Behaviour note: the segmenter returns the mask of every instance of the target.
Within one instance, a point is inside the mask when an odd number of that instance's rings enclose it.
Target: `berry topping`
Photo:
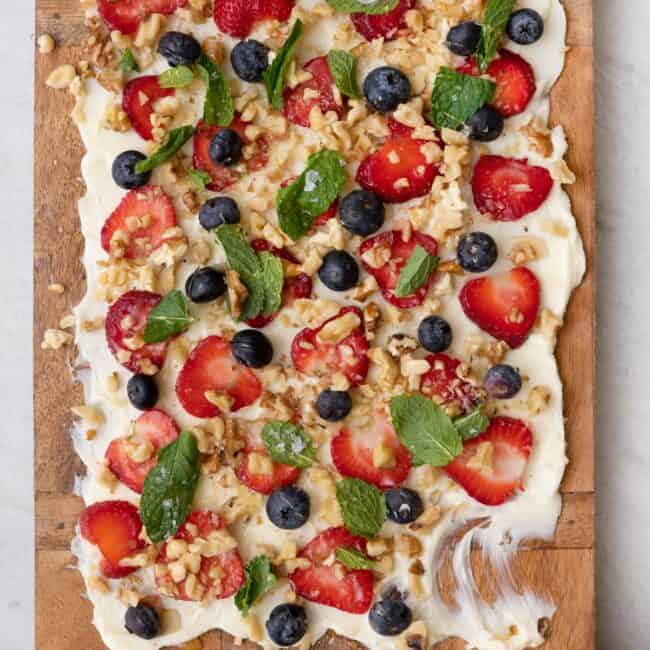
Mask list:
[[[512,41],[520,45],[528,45],[534,43],[540,39],[544,31],[544,21],[538,12],[532,9],[522,9],[512,13],[507,24],[507,34]]]
[[[342,420],[350,413],[352,406],[352,401],[348,391],[339,391],[327,389],[319,394],[316,403],[317,412],[321,418],[327,421],[334,422]]]
[[[394,9],[384,14],[376,14],[352,13],[350,17],[356,31],[370,41],[378,38],[382,38],[386,41],[392,40],[397,37],[399,30],[407,28],[405,14],[415,6],[415,0],[400,0]]]
[[[345,251],[341,250],[335,250],[327,253],[324,258],[318,273],[320,279],[326,287],[333,291],[345,291],[351,289],[358,283],[359,277],[359,268],[357,263],[353,257]]]
[[[268,67],[269,63],[269,49],[257,40],[250,40],[242,41],[233,48],[230,59],[233,68],[238,77],[247,82],[261,82],[263,79],[263,74]]]
[[[304,636],[308,627],[307,615],[304,607],[294,604],[286,603],[278,605],[272,610],[266,623],[266,630],[272,642],[280,646],[291,646],[297,644]]]
[[[171,67],[175,67],[181,65],[189,66],[196,62],[201,54],[201,47],[198,41],[190,35],[175,31],[167,31],[160,39],[158,46],[158,53],[165,58]]]
[[[499,137],[503,131],[504,125],[504,119],[500,112],[492,106],[486,105],[481,108],[468,119],[467,124],[470,130],[470,137],[475,140],[481,142],[489,142],[493,141]]]
[[[144,603],[140,603],[136,606],[129,606],[125,614],[125,628],[129,633],[141,638],[148,640],[155,638],[160,632],[161,628],[158,613],[151,607]]]
[[[411,94],[411,89],[409,79],[402,71],[390,66],[381,66],[371,71],[365,78],[363,87],[365,97],[371,107],[382,113],[388,113],[393,111],[401,104],[409,101]]]
[[[157,403],[159,396],[159,391],[155,380],[152,376],[143,374],[134,374],[129,380],[127,384],[127,395],[130,402],[136,409],[144,411],[152,409]]]
[[[227,287],[224,272],[210,267],[196,269],[188,278],[185,287],[186,294],[193,303],[208,303],[214,301],[226,293]]]
[[[388,490],[385,494],[386,502],[389,519],[398,524],[409,524],[415,521],[423,512],[423,504],[421,499],[417,492],[408,488],[401,487]]]
[[[496,242],[489,234],[476,231],[465,234],[461,237],[457,246],[457,260],[460,266],[465,270],[471,272],[478,273],[486,271],[493,266],[497,259],[498,255],[498,250]]]
[[[145,155],[138,151],[130,150],[119,154],[115,159],[112,166],[112,176],[115,183],[123,189],[132,190],[146,185],[150,180],[151,176],[151,172],[147,172],[139,174],[135,172],[135,167],[138,162],[146,159]]]
[[[456,25],[450,29],[447,35],[446,44],[449,50],[453,53],[460,56],[470,56],[476,53],[478,48],[482,33],[482,29],[480,25],[474,22],[469,21],[465,21]]]
[[[236,130],[225,128],[217,132],[211,141],[209,148],[209,154],[212,161],[215,165],[223,165],[228,167],[237,164],[241,158],[243,146],[242,141]]]
[[[384,636],[396,636],[400,634],[410,626],[412,621],[412,613],[409,607],[401,599],[385,599],[375,603],[370,610],[369,615],[369,621],[370,625],[377,634]]]
[[[209,231],[225,224],[236,224],[240,222],[240,213],[238,205],[231,197],[221,196],[210,199],[203,204],[199,212],[199,223],[204,229]]]
[[[355,190],[343,198],[340,208],[340,220],[342,225],[350,232],[354,234],[366,237],[375,233],[383,226],[385,217],[385,207],[377,195],[373,192],[365,190]]]
[[[269,498],[266,505],[266,512],[271,522],[280,529],[291,530],[299,528],[305,524],[309,518],[310,512],[310,500],[308,494],[303,490],[297,487],[289,486],[276,489]]]
[[[167,89],[160,86],[156,75],[135,77],[124,86],[122,106],[129,119],[134,130],[145,140],[153,140],[153,129],[151,117],[154,111],[153,106],[157,100],[174,95],[176,91],[172,88]]]
[[[274,353],[272,344],[264,334],[254,329],[249,329],[238,332],[231,341],[231,347],[233,355],[238,362],[246,366],[253,368],[261,368],[271,363]]]
[[[177,9],[186,5],[188,0],[97,0],[97,8],[100,15],[108,27],[112,30],[117,30],[124,34],[132,34],[137,31],[141,23],[153,13],[168,15],[173,14]]]
[[[246,37],[252,30],[255,24],[260,21],[273,19],[281,22],[288,21],[296,0],[215,0],[213,14],[215,23],[221,31],[234,37],[241,38]]]
[[[522,379],[518,371],[512,366],[505,364],[500,364],[492,367],[488,370],[485,381],[485,386],[486,390],[491,397],[501,399],[508,399],[514,397],[520,390],[522,386]]]
[[[451,344],[453,337],[451,326],[444,318],[436,315],[432,315],[425,318],[421,321],[418,330],[418,340],[423,347],[430,352],[437,353],[443,352],[448,349]]]

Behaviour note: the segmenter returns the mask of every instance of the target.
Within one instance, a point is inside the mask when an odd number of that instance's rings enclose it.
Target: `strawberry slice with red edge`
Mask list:
[[[479,436],[464,443],[462,454],[453,460],[445,469],[446,473],[463,487],[468,494],[481,503],[492,506],[500,505],[509,499],[516,490],[523,489],[524,474],[533,444],[533,434],[522,420],[505,417],[498,417],[493,419],[485,432]],[[471,466],[470,461],[476,456],[479,446],[487,443],[491,444],[491,467]]]
[[[137,493],[141,493],[146,476],[157,463],[157,454],[160,449],[168,445],[178,438],[180,431],[175,421],[159,408],[144,413],[135,421],[131,435],[116,439],[111,442],[106,452],[109,470],[117,476],[120,481]],[[131,457],[132,450],[143,444],[148,444],[151,448],[150,457],[146,461],[138,462]]]
[[[237,362],[233,355],[228,341],[218,336],[209,336],[198,343],[190,354],[179,374],[176,385],[176,394],[184,409],[190,414],[200,418],[211,418],[219,416],[221,412],[219,408],[208,400],[204,394],[208,391],[214,391],[218,394],[226,393],[232,400],[230,410],[234,412],[253,403],[261,395],[262,386],[257,376],[247,367]]]
[[[234,37],[243,38],[250,33],[257,22],[265,20],[275,20],[283,22],[288,20],[295,4],[295,0],[215,0],[213,14],[214,20],[219,30]]]
[[[145,259],[164,242],[165,232],[177,225],[176,214],[172,201],[159,186],[148,185],[129,192],[107,219],[101,231],[101,237],[102,247],[107,253],[111,254],[111,243],[117,231],[122,235],[128,236],[128,245],[125,245],[123,257],[130,259]],[[138,218],[138,223],[134,225],[134,218]],[[121,238],[118,243],[123,243]]]
[[[366,555],[366,539],[353,535],[342,526],[325,530],[310,541],[299,553],[299,557],[308,559],[313,564],[308,568],[295,570],[289,577],[294,590],[305,599],[351,613],[360,614],[367,612],[371,605],[373,594],[373,575],[371,570],[352,570],[341,564],[326,566],[325,562],[340,548],[351,548]],[[338,571],[342,571],[343,577],[337,576]]]
[[[330,111],[335,112],[340,120],[345,113],[346,99],[334,91],[335,86],[326,57],[322,56],[311,60],[304,65],[304,70],[311,74],[312,78],[284,91],[284,115],[292,123],[305,127],[310,127],[310,113],[314,107],[318,106],[323,115]],[[337,102],[337,95],[340,99],[341,103]],[[317,95],[312,97],[312,92]]]
[[[243,162],[244,172],[239,164],[236,168],[214,163],[209,154],[210,145],[215,135],[226,127],[212,126],[200,121],[197,125],[193,140],[194,150],[193,159],[195,168],[207,172],[213,180],[206,186],[209,190],[217,192],[223,191],[236,182],[245,173],[252,173],[262,168],[267,164],[269,147],[267,139],[262,135],[258,136],[253,142],[246,136],[246,127],[250,124],[242,120],[237,114],[228,128],[237,132],[245,148],[250,149],[248,156]]]
[[[153,140],[153,126],[151,122],[151,116],[154,111],[154,105],[156,101],[162,98],[174,95],[176,91],[172,88],[162,88],[159,84],[157,75],[149,75],[135,78],[128,82],[124,88],[122,104],[124,112],[128,115],[131,124],[136,132],[145,140]]]
[[[385,299],[392,304],[400,308],[410,308],[421,305],[425,299],[434,275],[430,275],[428,282],[416,290],[413,294],[402,297],[396,296],[394,291],[398,283],[400,272],[410,258],[416,246],[419,245],[432,255],[437,255],[437,241],[430,236],[417,232],[413,232],[408,241],[404,241],[403,232],[399,230],[386,231],[364,241],[359,249],[364,269],[376,279]],[[390,250],[390,256],[388,260],[383,266],[376,268],[367,262],[363,256],[374,248]]]
[[[541,289],[539,281],[535,274],[525,267],[516,267],[501,275],[480,277],[467,282],[461,290],[459,297],[462,308],[468,318],[475,322],[481,329],[498,339],[505,341],[512,348],[518,348],[525,342],[535,322],[539,310]]]
[[[378,38],[382,38],[386,41],[394,40],[399,34],[399,31],[407,27],[405,17],[406,13],[415,6],[415,0],[400,0],[396,7],[392,10],[384,14],[373,15],[361,13],[351,13],[350,18],[356,31],[370,41]]]
[[[100,15],[108,27],[112,30],[117,30],[124,34],[131,34],[137,31],[140,25],[150,14],[155,13],[167,15],[173,14],[177,8],[183,7],[187,4],[187,0],[97,0],[97,8]]]
[[[176,584],[169,573],[163,575],[156,571],[156,583],[166,594],[171,592],[172,597],[178,600],[190,601],[199,600],[205,602],[217,599],[225,599],[237,592],[245,582],[244,566],[236,547],[211,557],[202,554],[198,571],[194,574],[188,566],[187,578]],[[162,547],[155,564],[168,564],[179,561],[177,557],[168,555],[169,541],[180,540],[189,544],[209,544],[212,537],[222,543],[225,524],[217,514],[209,510],[198,510],[191,513],[174,537],[168,539]],[[191,576],[195,576],[196,582],[189,593],[187,588]]]
[[[401,203],[416,198],[424,196],[430,192],[434,180],[438,174],[439,164],[428,162],[421,148],[427,141],[412,138],[413,130],[389,117],[388,124],[391,134],[381,147],[362,161],[357,171],[356,180],[365,189],[374,192],[385,203]]]
[[[158,294],[145,291],[134,290],[124,294],[114,303],[109,307],[105,324],[106,337],[109,348],[118,361],[134,373],[151,370],[151,363],[159,370],[164,363],[168,344],[165,340],[159,343],[145,344],[136,349],[132,349],[133,342],[143,337],[149,312],[161,301],[162,297]]]
[[[553,180],[548,170],[544,167],[529,165],[526,159],[520,160],[493,155],[484,155],[479,159],[474,168],[472,180],[472,189],[474,202],[478,211],[482,214],[490,216],[497,221],[515,221],[536,210],[545,202],[553,187]]]
[[[108,578],[118,578],[127,576],[135,571],[137,567],[124,567],[120,565],[120,561],[140,551],[146,545],[140,537],[142,525],[138,509],[131,503],[121,500],[110,500],[95,503],[87,507],[83,512],[80,519],[80,529],[82,537],[99,548],[103,557],[100,566],[102,574]]]
[[[296,335],[292,344],[291,354],[294,365],[300,372],[317,377],[330,376],[338,372],[344,373],[352,387],[360,385],[368,374],[369,362],[367,355],[368,346],[363,327],[363,319],[361,311],[355,307],[344,307],[338,314],[327,320],[315,329],[305,328]],[[337,344],[321,342],[318,338],[319,333],[327,323],[341,317],[350,311],[357,314],[361,321],[361,325]]]

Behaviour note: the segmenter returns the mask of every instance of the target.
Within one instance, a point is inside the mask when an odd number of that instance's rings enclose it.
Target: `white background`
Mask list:
[[[600,650],[644,650],[650,647],[650,281],[650,2],[645,0],[596,0],[597,148],[599,253],[598,422],[598,618]],[[0,640],[10,650],[27,650],[33,647],[32,400],[31,380],[32,278],[32,134],[33,0],[1,0],[0,5],[0,311]]]

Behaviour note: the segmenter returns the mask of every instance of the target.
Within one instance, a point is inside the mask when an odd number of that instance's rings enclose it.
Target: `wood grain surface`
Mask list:
[[[71,494],[75,475],[83,470],[70,442],[70,406],[82,402],[80,387],[72,383],[65,354],[41,351],[40,344],[44,330],[56,324],[81,299],[85,287],[80,259],[84,247],[75,206],[84,189],[79,166],[83,149],[75,126],[67,117],[73,105],[70,98],[47,88],[44,83],[50,71],[59,64],[76,59],[82,35],[82,13],[79,0],[36,0],[36,35],[46,32],[55,36],[59,46],[51,56],[36,56],[34,161],[35,165],[35,248],[34,252],[35,304],[34,352],[36,571],[36,647],[40,650],[100,650],[104,647],[91,623],[92,611],[69,549],[81,502]],[[552,122],[563,124],[569,139],[568,162],[579,180],[568,189],[587,253],[588,269],[585,281],[573,296],[559,340],[558,355],[565,392],[569,465],[562,484],[564,508],[554,540],[542,543],[532,540],[518,556],[513,570],[518,582],[552,598],[558,607],[545,650],[595,650],[594,538],[594,351],[595,233],[593,127],[593,45],[592,0],[565,0],[569,23],[567,66],[552,94]],[[215,631],[202,638],[203,650],[230,650],[235,647],[229,636]],[[325,639],[315,647],[348,650],[356,645],[343,639]],[[479,584],[486,588],[491,580],[477,553],[475,565]],[[464,643],[453,639],[437,645],[435,650],[462,650]],[[67,287],[62,297],[48,291],[47,286],[56,281]]]

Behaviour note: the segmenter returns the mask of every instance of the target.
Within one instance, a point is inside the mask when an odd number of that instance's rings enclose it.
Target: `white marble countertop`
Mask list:
[[[643,650],[650,647],[650,558],[650,437],[646,428],[650,418],[650,287],[650,254],[643,242],[650,242],[650,200],[648,196],[648,175],[650,168],[650,55],[647,28],[650,23],[650,4],[643,0],[596,0],[597,149],[599,254],[598,345],[598,534],[597,545],[599,650]],[[0,419],[0,557],[0,638],[8,649],[24,650],[33,647],[32,400],[31,390],[32,140],[33,0],[3,2],[0,26],[0,140],[3,159],[0,168],[0,228],[4,243],[0,261],[4,313],[0,318],[0,403],[3,407]]]

